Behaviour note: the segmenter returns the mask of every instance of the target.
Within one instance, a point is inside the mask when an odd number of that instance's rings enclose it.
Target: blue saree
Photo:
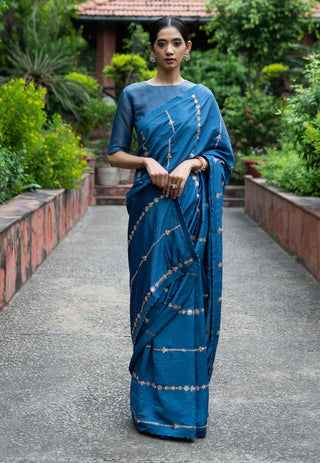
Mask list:
[[[129,368],[132,376],[131,387],[131,410],[134,423],[138,430],[156,435],[183,438],[205,437],[208,415],[209,385],[219,336],[222,287],[222,212],[224,187],[229,179],[233,162],[233,155],[228,136],[216,102],[211,92],[203,85],[194,85],[135,122],[139,146],[138,154],[154,157],[169,173],[182,161],[198,155],[206,157],[211,169],[205,173],[191,173],[180,198],[174,200],[165,197],[159,189],[152,184],[145,169],[138,170],[135,175],[134,185],[127,195],[127,207],[129,215],[128,248],[131,299],[130,312],[133,347],[133,353]]]

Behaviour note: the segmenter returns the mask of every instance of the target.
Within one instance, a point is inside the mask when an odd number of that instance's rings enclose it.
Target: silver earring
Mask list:
[[[156,55],[155,53],[151,53],[150,56],[150,62],[155,63],[156,63],[157,59],[156,60]]]
[[[184,54],[184,56],[183,60],[187,62],[188,61],[190,61],[191,57],[189,52],[187,50]]]

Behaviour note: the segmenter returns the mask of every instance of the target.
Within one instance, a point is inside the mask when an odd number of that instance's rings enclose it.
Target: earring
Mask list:
[[[155,53],[151,53],[150,56],[150,62],[155,63],[157,62],[156,55]]]
[[[188,61],[190,61],[191,57],[189,52],[187,50],[184,54],[184,56],[183,60],[187,62]]]

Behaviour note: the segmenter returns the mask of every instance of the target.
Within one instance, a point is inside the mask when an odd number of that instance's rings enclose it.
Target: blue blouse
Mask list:
[[[132,131],[138,121],[157,108],[196,84],[186,80],[183,83],[175,85],[158,86],[150,85],[146,81],[139,83],[135,83],[125,87],[120,96],[117,109],[114,120],[108,151],[109,154],[119,151],[129,152],[132,138]]]

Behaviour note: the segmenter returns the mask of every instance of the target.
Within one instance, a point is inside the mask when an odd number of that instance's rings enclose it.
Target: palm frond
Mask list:
[[[41,86],[47,88],[46,107],[50,113],[52,104],[50,100],[53,96],[62,107],[64,109],[72,112],[77,118],[77,103],[86,101],[88,97],[88,91],[86,87],[83,83],[70,79],[64,77],[68,72],[70,64],[70,57],[60,53],[52,56],[42,50],[35,50],[32,54],[27,50],[22,50],[16,47],[11,52],[10,60],[14,68],[15,77],[23,77],[28,82],[33,82],[37,86]]]

